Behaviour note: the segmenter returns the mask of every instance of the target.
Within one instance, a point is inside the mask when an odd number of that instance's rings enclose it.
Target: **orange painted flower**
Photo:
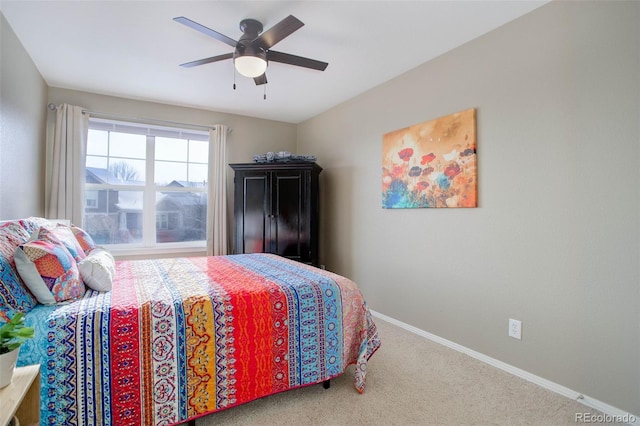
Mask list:
[[[426,155],[423,155],[421,161],[421,165],[424,165],[434,160],[436,157],[434,153],[430,153]]]
[[[394,166],[391,174],[393,179],[396,179],[404,177],[405,171],[404,167],[400,166]]]
[[[422,191],[428,188],[429,187],[429,183],[425,181],[421,181],[416,184],[416,187],[418,191]]]

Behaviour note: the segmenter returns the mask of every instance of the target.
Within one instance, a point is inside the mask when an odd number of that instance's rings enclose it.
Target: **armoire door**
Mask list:
[[[304,171],[294,170],[272,172],[271,220],[270,237],[272,248],[270,252],[303,262],[309,258],[309,218],[307,212],[309,207],[307,181]]]
[[[241,196],[243,200],[236,200],[235,214],[236,226],[236,246],[239,253],[253,253],[270,252],[270,228],[271,224],[270,203],[270,181],[268,173],[260,172],[245,172],[236,177],[236,188],[236,194]]]

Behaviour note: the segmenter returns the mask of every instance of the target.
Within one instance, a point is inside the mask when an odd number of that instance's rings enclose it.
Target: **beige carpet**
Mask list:
[[[369,362],[365,394],[359,394],[353,386],[352,367],[342,376],[331,381],[331,388],[325,391],[320,384],[271,396],[198,419],[196,426],[231,425],[545,425],[575,425],[576,413],[599,413],[585,406],[486,364],[397,327],[375,317],[383,345]]]

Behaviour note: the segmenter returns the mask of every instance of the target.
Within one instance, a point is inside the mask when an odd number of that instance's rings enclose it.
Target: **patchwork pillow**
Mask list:
[[[0,321],[6,322],[17,312],[21,312],[26,313],[36,306],[36,300],[24,286],[15,265],[14,254],[19,245],[26,242],[29,238],[29,232],[17,221],[12,221],[0,225]]]
[[[86,255],[84,250],[76,238],[70,227],[63,225],[56,225],[58,226],[48,228],[44,227],[40,228],[38,235],[38,239],[44,239],[50,241],[55,244],[62,243],[71,254],[76,262],[78,262],[85,258]]]
[[[84,251],[85,254],[89,254],[90,251],[97,247],[93,239],[86,231],[81,228],[71,224],[70,228],[75,237],[77,241]]]
[[[82,261],[78,263],[78,267],[80,275],[86,286],[98,291],[110,291],[115,277],[115,260],[109,251],[101,247],[95,247]]]
[[[36,232],[40,230],[40,228],[50,228],[56,225],[54,222],[42,217],[38,217],[32,216],[27,218],[20,221],[24,228],[28,231],[30,235],[36,235]]]
[[[80,277],[76,262],[67,248],[61,243],[54,243],[47,239],[36,239],[20,245],[15,253],[15,260],[19,273],[26,285],[40,303],[48,305],[76,299],[82,296],[85,292],[86,288]]]

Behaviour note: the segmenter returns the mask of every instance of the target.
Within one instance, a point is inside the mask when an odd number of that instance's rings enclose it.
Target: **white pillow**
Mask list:
[[[85,284],[92,289],[99,291],[110,291],[115,277],[115,261],[110,252],[101,247],[96,247],[81,261],[77,263],[80,275]]]

